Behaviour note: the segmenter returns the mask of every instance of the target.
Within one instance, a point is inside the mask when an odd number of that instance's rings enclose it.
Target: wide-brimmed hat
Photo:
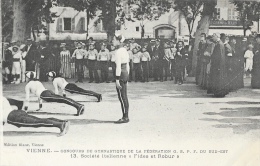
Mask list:
[[[20,48],[16,45],[14,45],[13,47],[12,45],[12,50],[15,48],[19,49]]]

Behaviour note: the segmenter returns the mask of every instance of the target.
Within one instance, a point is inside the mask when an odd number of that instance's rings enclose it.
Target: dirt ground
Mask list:
[[[31,102],[29,106],[30,115],[45,118],[52,117],[69,120],[71,124],[68,133],[61,137],[57,137],[59,130],[55,128],[18,128],[9,124],[5,125],[3,131],[3,143],[18,144],[17,147],[9,146],[3,146],[3,156],[1,165],[24,165],[28,166],[43,165],[129,165],[133,166],[144,165],[175,165],[224,166],[243,165],[254,166],[259,165],[260,161],[260,90],[254,90],[250,88],[249,78],[245,80],[245,88],[230,94],[224,98],[215,98],[209,95],[203,90],[194,84],[194,78],[188,78],[188,82],[180,86],[170,81],[162,82],[137,83],[133,82],[128,84],[128,93],[130,105],[130,122],[126,124],[114,124],[121,116],[121,108],[117,96],[114,83],[90,84],[86,82],[76,84],[79,86],[103,94],[103,101],[98,103],[94,97],[85,96],[67,93],[67,96],[85,105],[85,113],[81,116],[73,116],[77,113],[73,107],[57,103],[43,103],[43,109],[38,112],[34,111],[39,107],[36,96],[31,96]],[[3,85],[3,92],[4,96],[21,100],[25,100],[24,83],[17,85]],[[52,83],[43,83],[47,89],[54,90]],[[40,151],[39,149],[50,149],[49,153]],[[44,144],[41,146],[35,146],[31,144]],[[29,144],[29,146],[19,146],[21,144]],[[102,152],[98,150],[107,150]]]

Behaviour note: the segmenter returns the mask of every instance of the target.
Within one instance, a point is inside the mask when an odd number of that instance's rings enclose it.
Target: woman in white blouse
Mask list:
[[[129,104],[127,94],[127,84],[129,76],[129,55],[126,48],[123,47],[123,43],[125,39],[122,35],[120,35],[116,34],[113,39],[113,45],[118,48],[117,49],[115,53],[116,73],[116,87],[118,95],[119,101],[121,102],[121,106],[123,115],[123,117],[114,123],[128,123],[129,121],[128,112],[129,108]]]

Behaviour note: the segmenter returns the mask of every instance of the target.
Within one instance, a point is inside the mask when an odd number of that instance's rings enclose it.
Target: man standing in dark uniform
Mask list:
[[[27,52],[26,59],[25,57],[26,63],[26,70],[29,71],[35,71],[35,55],[37,51],[36,50],[36,46],[33,42],[32,39],[28,38],[30,39],[27,39],[27,45],[25,49]]]
[[[51,54],[50,50],[46,47],[46,43],[41,43],[39,51],[40,55],[40,81],[47,82],[48,80],[48,76],[47,78],[46,74],[49,70],[49,61],[50,63],[49,59]]]
[[[163,59],[162,52],[161,54],[162,50],[160,43],[160,40],[158,39],[156,39],[156,42],[151,55],[152,57],[153,63],[154,61],[154,67],[153,65],[154,69],[153,72],[154,76],[153,74],[154,78],[154,81],[158,81],[159,73],[161,65],[160,66],[160,61],[159,59],[163,60],[161,59]],[[161,58],[158,57],[160,56]]]
[[[215,97],[223,97],[229,93],[229,90],[227,82],[227,76],[226,63],[225,48],[224,44],[220,39],[220,34],[215,33],[214,35],[213,33],[213,39],[216,44],[213,51],[211,58],[211,67],[210,72],[209,85],[207,93],[210,94],[214,94]]]

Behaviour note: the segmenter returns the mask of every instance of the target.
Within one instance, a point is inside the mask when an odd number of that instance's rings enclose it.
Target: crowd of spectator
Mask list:
[[[86,42],[75,41],[71,44],[63,42],[59,44],[55,43],[51,45],[45,41],[33,41],[29,39],[23,44],[18,45],[15,41],[8,43],[4,43],[3,55],[3,83],[13,83],[18,84],[25,81],[25,75],[26,71],[36,71],[37,77],[40,81],[47,81],[46,73],[50,71],[54,71],[59,75],[65,78],[76,78],[76,82],[82,83],[84,79],[92,83],[115,82],[115,53],[116,47],[105,41],[99,42],[95,41],[91,38]],[[257,35],[255,39],[249,41],[245,38],[239,42],[235,36],[228,37],[224,34],[215,34],[212,36],[206,36],[206,34],[201,34],[201,39],[197,53],[197,62],[195,78],[196,78],[196,84],[207,90],[208,93],[212,93],[218,96],[222,96],[231,91],[237,90],[244,87],[243,78],[251,77],[252,88],[260,88],[260,49],[260,35]],[[170,80],[179,85],[183,84],[187,75],[191,71],[192,51],[193,46],[185,46],[182,41],[153,39],[137,44],[136,40],[132,37],[125,45],[129,53],[130,75],[129,82],[133,81],[138,82],[161,81],[161,82]]]
[[[241,42],[237,42],[236,36],[229,37],[224,34],[214,34],[211,36],[206,37],[206,34],[201,34],[201,39],[197,55],[196,80],[196,84],[207,90],[209,94],[213,93],[216,97],[222,97],[230,92],[235,91],[239,89],[244,87],[244,78],[249,77],[251,78],[251,84],[252,88],[260,88],[260,35],[257,35],[255,38],[248,41],[245,37]]]
[[[50,71],[54,71],[59,75],[65,78],[77,78],[76,82],[82,82],[86,76],[90,83],[94,82],[96,83],[111,82],[115,82],[115,47],[106,41],[99,42],[99,43],[90,38],[86,43],[78,41],[76,41],[72,44],[64,43],[56,44],[51,45],[45,41],[38,41],[34,42],[30,39],[26,40],[26,44],[20,44],[20,46],[14,41],[10,43],[4,43],[3,56],[4,61],[3,68],[4,83],[13,83],[18,84],[25,81],[25,75],[26,71],[36,71],[37,79],[44,82],[48,80],[46,74]],[[174,40],[169,40],[161,41],[159,38],[144,42],[138,45],[133,37],[125,45],[129,53],[130,75],[129,81],[141,82],[156,81],[160,81],[175,80],[175,83],[182,84],[187,74],[187,69],[189,56],[187,47],[185,47],[183,42],[180,41],[176,43]],[[89,73],[87,77],[84,73]]]

